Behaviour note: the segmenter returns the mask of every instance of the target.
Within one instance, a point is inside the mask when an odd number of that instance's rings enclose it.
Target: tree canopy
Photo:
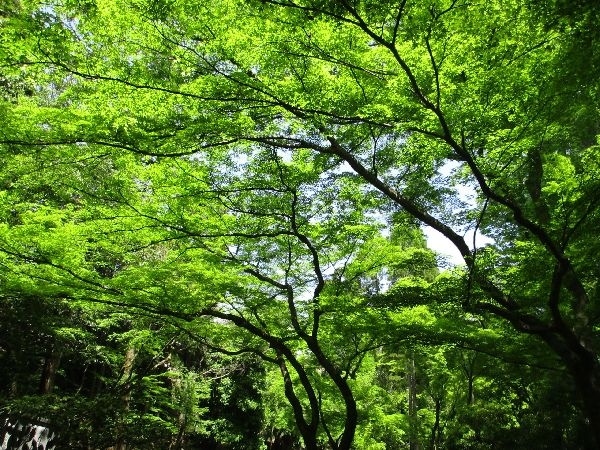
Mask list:
[[[599,271],[598,257],[600,158],[598,13],[592,2],[506,1],[230,0],[205,2],[153,0],[18,0],[0,5],[0,155],[0,313],[7,334],[0,341],[0,357],[10,371],[2,376],[0,411],[11,420],[45,421],[67,445],[98,448],[326,448],[515,448],[505,431],[517,437],[522,448],[600,448]],[[426,247],[424,225],[441,233],[463,258],[465,265],[451,266]]]

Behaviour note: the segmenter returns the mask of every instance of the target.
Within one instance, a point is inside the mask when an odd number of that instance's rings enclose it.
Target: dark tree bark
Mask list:
[[[54,387],[57,371],[59,367],[61,358],[61,352],[53,345],[51,349],[45,357],[40,379],[39,392],[41,394],[48,394],[52,393]]]
[[[438,396],[434,398],[435,410],[435,419],[434,424],[432,428],[431,435],[430,447],[432,450],[436,450],[439,448],[440,432],[441,407],[441,400]]]
[[[408,381],[408,406],[410,425],[409,446],[410,450],[419,450],[418,429],[417,402],[416,364],[412,353],[409,358],[407,375]]]
[[[131,385],[130,381],[132,374],[134,361],[136,356],[136,352],[134,348],[130,347],[126,350],[123,366],[121,379],[123,380],[123,388],[124,390],[122,394],[123,409],[125,412],[129,410],[131,395]],[[127,446],[123,427],[119,426],[117,432],[117,441],[115,445],[115,450],[126,450]]]

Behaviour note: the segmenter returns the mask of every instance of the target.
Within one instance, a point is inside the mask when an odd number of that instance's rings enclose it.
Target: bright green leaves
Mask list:
[[[2,75],[0,197],[0,257],[6,294],[36,296],[59,303],[67,299],[91,314],[107,314],[109,305],[164,319],[166,328],[196,337],[214,351],[252,353],[291,372],[286,393],[301,406],[296,419],[319,417],[336,435],[345,428],[343,410],[352,421],[352,391],[359,400],[360,448],[397,448],[419,442],[441,447],[441,413],[451,422],[455,410],[470,423],[447,428],[450,443],[468,447],[477,432],[494,436],[476,417],[501,417],[501,430],[514,430],[516,421],[508,410],[520,402],[495,392],[485,407],[453,408],[465,391],[490,391],[493,386],[474,354],[454,348],[417,351],[405,342],[449,343],[486,353],[509,348],[512,355],[532,344],[511,340],[504,328],[476,308],[498,311],[518,326],[544,325],[548,334],[574,317],[565,299],[596,287],[598,156],[596,90],[592,76],[565,76],[583,69],[569,36],[583,22],[554,27],[519,2],[350,2],[308,1],[289,2],[104,0],[96,2],[27,3],[2,14]],[[189,364],[136,375],[138,405],[152,413],[140,428],[150,437],[153,426],[170,434],[176,431],[162,413],[170,408],[187,416],[180,429],[204,428],[234,447],[243,440],[219,419],[209,426],[195,419],[208,392]],[[93,333],[110,335],[110,352],[98,344],[99,357],[116,372],[130,348],[140,352],[138,362],[160,354],[169,337],[147,322],[93,317],[88,328],[67,324],[52,329],[60,342],[88,341],[86,358],[95,351]],[[471,268],[438,276],[436,257],[426,248],[419,219],[454,239]],[[465,234],[479,228],[496,240],[470,257]],[[214,390],[226,405],[235,394],[237,384],[225,380]],[[564,286],[553,287],[552,271],[568,259]],[[398,354],[383,362],[381,346],[403,341]],[[290,429],[290,419],[275,411],[269,413],[275,426]],[[239,414],[255,411],[260,402],[253,396]],[[134,415],[124,412],[118,426],[132,425]],[[312,431],[325,443],[326,427],[315,425]],[[281,397],[284,387],[273,382],[271,390]],[[572,333],[567,323],[557,340]],[[462,314],[461,303],[473,310]]]

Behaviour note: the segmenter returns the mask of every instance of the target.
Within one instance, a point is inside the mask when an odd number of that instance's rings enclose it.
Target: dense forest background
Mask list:
[[[42,429],[56,449],[358,449],[600,449],[600,208],[600,15],[594,1],[340,0],[1,0],[0,7],[0,423],[3,448],[18,448]],[[427,248],[424,226],[439,232],[461,255],[465,264],[454,265]]]

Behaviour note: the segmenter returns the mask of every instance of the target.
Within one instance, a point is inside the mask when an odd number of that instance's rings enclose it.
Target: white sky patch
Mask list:
[[[464,264],[464,261],[460,253],[453,243],[441,233],[434,229],[428,226],[421,226],[427,240],[427,244],[429,248],[446,259],[449,264],[453,266]],[[471,228],[454,230],[461,233],[466,243],[472,251],[475,248],[480,248],[489,244],[493,244],[494,240],[484,235],[478,230],[474,234],[474,224]],[[455,184],[454,187],[457,198],[472,208],[477,207],[477,193],[474,184]],[[442,177],[447,179],[453,175],[451,174],[460,168],[461,163],[454,161],[448,161],[438,169],[438,174]]]
[[[292,150],[280,148],[276,149],[277,156],[280,157],[283,162],[288,164],[292,162],[293,158],[294,151]]]
[[[464,264],[464,261],[460,253],[450,240],[446,238],[443,234],[428,226],[424,226],[423,231],[427,240],[427,246],[436,253],[447,259],[448,263],[454,266]],[[475,238],[475,247],[479,248],[494,242],[493,240],[477,231]],[[464,235],[465,240],[469,248],[473,249],[473,230],[469,229]]]

